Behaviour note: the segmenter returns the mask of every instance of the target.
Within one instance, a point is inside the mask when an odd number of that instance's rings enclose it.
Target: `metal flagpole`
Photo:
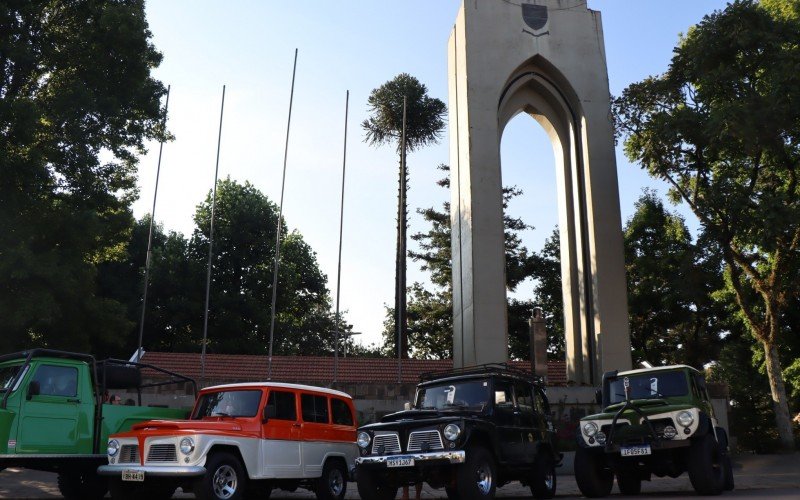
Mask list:
[[[335,332],[335,345],[334,372],[333,383],[337,382],[338,376],[338,358],[340,331],[340,294],[341,272],[342,246],[344,197],[345,191],[346,158],[347,150],[347,125],[349,106],[349,89],[346,93],[343,154],[342,177],[340,215],[340,225],[338,255],[337,282],[335,319],[336,323]]]
[[[281,238],[281,225],[287,162],[289,137],[293,100],[298,52],[298,48],[295,51],[290,97],[289,109],[285,142],[285,147],[279,211],[277,222],[275,252],[273,281],[272,288],[271,311],[268,371],[267,380],[271,380],[274,336],[275,314],[278,275],[279,269],[280,248]]]
[[[136,361],[140,362],[143,355],[142,351],[143,345],[143,334],[146,310],[148,288],[149,282],[149,273],[152,255],[152,240],[159,180],[162,155],[164,141],[163,136],[160,142],[157,166],[157,171],[153,201],[149,229],[145,268],[142,309],[140,323],[138,343],[138,348],[136,354]],[[171,86],[167,87],[166,100],[164,110],[164,115],[162,121],[162,133],[166,133],[166,124],[169,100]]]
[[[222,97],[220,113],[218,140],[216,159],[214,183],[212,193],[212,205],[209,236],[209,245],[206,286],[203,335],[201,359],[201,386],[203,385],[205,374],[205,361],[208,326],[208,322],[212,265],[215,210],[218,173],[221,139],[222,123],[224,108],[225,92],[226,86],[223,85]]]
[[[402,296],[406,292],[403,288],[405,268],[405,227],[403,213],[405,209],[406,185],[406,125],[407,97],[404,95],[403,104],[403,117],[402,122],[401,145],[400,201],[401,211],[398,215],[400,218],[398,224],[400,231],[400,265],[398,271],[400,275],[398,278],[398,292],[397,317],[398,315],[397,338],[398,374],[398,383],[402,383],[402,355],[404,346],[402,344],[402,334],[405,317]]]

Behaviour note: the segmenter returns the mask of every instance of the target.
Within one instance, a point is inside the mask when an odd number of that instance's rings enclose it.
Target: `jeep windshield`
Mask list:
[[[199,420],[205,417],[254,417],[258,413],[260,400],[262,393],[260,390],[240,390],[236,391],[222,391],[203,394],[198,402],[192,415],[191,419],[195,420]]]
[[[19,370],[21,365],[16,365],[4,366],[0,367],[0,393],[6,392],[10,389],[15,377]]]
[[[440,384],[427,385],[419,389],[415,408],[423,410],[452,410],[457,409],[473,411],[482,411],[487,405],[490,398],[489,381],[483,379],[473,380],[451,381]]]
[[[631,393],[629,398],[634,399],[666,398],[683,396],[687,395],[689,390],[686,376],[683,371],[668,371],[660,372],[657,371],[635,375],[622,376],[609,380],[605,389],[607,396],[607,406],[626,401],[624,383],[625,378],[629,379]]]

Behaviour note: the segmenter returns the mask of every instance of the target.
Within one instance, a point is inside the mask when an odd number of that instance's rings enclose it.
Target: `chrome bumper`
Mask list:
[[[464,463],[466,458],[464,449],[456,451],[429,452],[423,453],[414,453],[395,455],[369,456],[357,457],[355,461],[357,465],[376,465],[381,464],[385,465],[386,461],[390,459],[407,458],[413,459],[417,466],[417,462],[438,461],[445,460],[452,464],[459,464]]]
[[[119,465],[104,465],[97,468],[97,474],[104,476],[121,476],[122,471],[129,471],[144,472],[146,477],[190,477],[201,476],[206,473],[205,467],[201,466],[143,466],[131,464],[121,464]]]

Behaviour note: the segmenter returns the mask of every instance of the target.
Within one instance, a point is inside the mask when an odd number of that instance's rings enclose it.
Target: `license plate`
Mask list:
[[[123,470],[121,480],[126,481],[143,482],[145,475],[144,471]]]
[[[387,467],[407,467],[414,466],[414,459],[409,457],[402,457],[398,458],[390,458],[386,460]]]
[[[638,456],[651,455],[651,447],[648,445],[641,446],[637,446],[621,447],[621,456],[625,457],[628,456]]]

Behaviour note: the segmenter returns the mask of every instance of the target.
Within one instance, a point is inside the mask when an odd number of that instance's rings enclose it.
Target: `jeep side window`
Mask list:
[[[494,384],[494,403],[496,408],[504,408],[508,409],[513,408],[514,404],[513,398],[512,387],[511,383],[507,381],[496,380]]]
[[[295,393],[291,392],[274,391],[270,391],[267,403],[267,405],[274,405],[276,409],[274,419],[282,420],[297,421]]]
[[[541,389],[534,389],[535,397],[535,405],[536,411],[544,415],[549,415],[550,411],[549,406]]]
[[[303,421],[307,422],[324,423],[328,423],[328,404],[327,397],[323,396],[317,396],[309,394],[301,394],[301,408]]]
[[[698,399],[705,401],[709,401],[708,395],[705,389],[705,385],[703,379],[699,376],[695,374],[692,374],[692,382],[693,391]]]
[[[339,425],[346,425],[351,426],[355,423],[349,407],[344,400],[337,398],[331,398],[331,408],[333,420],[333,423]]]
[[[525,414],[533,414],[534,408],[534,403],[531,391],[530,385],[523,382],[515,382],[514,386],[517,404],[520,411]]]
[[[40,395],[71,397],[77,396],[77,385],[78,373],[77,368],[48,365],[41,365],[36,371],[33,381],[39,382],[40,388]]]

